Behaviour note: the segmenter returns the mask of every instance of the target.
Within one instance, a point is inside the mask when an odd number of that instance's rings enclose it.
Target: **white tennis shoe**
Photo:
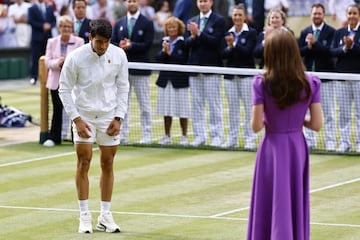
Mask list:
[[[114,221],[111,212],[105,212],[107,213],[102,213],[98,218],[98,222],[96,226],[96,229],[100,231],[108,232],[109,233],[113,233],[120,232],[120,228]]]
[[[79,221],[80,221],[78,232],[81,233],[91,233],[93,232],[92,225],[92,220],[91,213],[89,212],[80,213],[80,215]]]

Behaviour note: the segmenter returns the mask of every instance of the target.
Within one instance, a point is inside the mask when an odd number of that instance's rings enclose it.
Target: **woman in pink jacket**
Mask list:
[[[63,110],[63,106],[58,94],[60,72],[65,59],[67,54],[78,47],[84,44],[84,40],[83,39],[72,34],[73,26],[73,21],[70,16],[64,15],[59,18],[58,22],[59,36],[52,38],[48,39],[45,56],[45,64],[48,69],[48,76],[46,86],[50,90],[52,99],[53,107],[53,114],[52,119],[51,128],[46,141],[43,144],[44,146],[51,147],[56,144],[60,144],[62,139],[62,128]]]

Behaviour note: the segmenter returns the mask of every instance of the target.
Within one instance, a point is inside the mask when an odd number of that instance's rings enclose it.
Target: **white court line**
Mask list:
[[[350,180],[335,184],[331,185],[316,189],[310,191],[310,193],[313,193],[322,191],[344,185],[349,184],[360,181],[360,178],[356,178],[351,180]]]
[[[214,219],[219,220],[242,221],[248,221],[248,219],[246,218],[238,218],[220,217],[204,216],[190,215],[176,214],[154,213],[132,212],[128,212],[112,211],[113,214],[124,215],[135,215],[144,216],[167,217],[181,218],[196,219]],[[12,206],[0,206],[0,208],[5,209],[16,209],[31,210],[46,211],[69,212],[79,212],[79,210],[77,209],[73,209],[51,208],[30,207]],[[337,227],[343,227],[360,228],[360,225],[356,224],[340,224],[328,223],[312,222],[309,224],[314,225],[328,226]],[[99,213],[99,211],[93,211],[91,212],[95,212]]]
[[[53,158],[61,157],[71,155],[76,153],[77,152],[74,151],[70,152],[58,154],[36,158],[25,160],[14,162],[7,163],[1,164],[0,163],[0,167],[5,167],[9,166],[18,165],[25,163],[29,163],[39,161],[45,160]],[[94,151],[98,150],[98,148],[93,148],[93,152]]]
[[[360,178],[356,178],[354,179],[342,182],[335,184],[330,185],[323,187],[311,190],[310,193],[314,193],[330,189],[341,186],[348,184],[354,183],[360,181]],[[241,208],[228,211],[212,215],[210,216],[213,217],[219,217],[230,214],[238,212],[245,211],[249,209],[249,207],[244,207],[246,208]]]
[[[247,219],[245,218],[240,218],[220,217],[199,216],[193,215],[174,214],[154,213],[133,212],[126,212],[112,211],[112,214],[127,215],[136,215],[147,216],[168,217],[188,218],[205,219],[217,219],[226,220],[243,221],[247,221]],[[72,209],[52,208],[28,207],[20,206],[0,206],[0,208],[5,209],[15,209],[30,210],[47,211],[68,212],[79,212],[79,210],[77,209]],[[101,211],[90,211],[99,213]]]
[[[2,167],[14,165],[20,165],[18,164],[33,162],[40,161],[52,158],[65,156],[73,154],[75,154],[74,150],[73,152],[59,154],[45,157],[37,158],[26,160],[15,162],[8,163],[4,164],[0,164],[0,167]],[[326,186],[321,188],[315,189],[310,191],[310,193],[313,193],[322,191],[337,187],[356,182],[360,181],[360,178],[355,178],[357,179],[354,179]],[[223,219],[224,217],[222,216],[238,212],[245,211],[249,209],[249,207],[244,207],[246,208],[241,208],[223,212],[206,217],[207,218],[219,218]],[[94,148],[93,151],[98,150],[98,148]],[[145,213],[141,214],[145,216]],[[160,217],[160,214],[156,215]],[[231,218],[225,218],[228,219],[233,219]],[[3,207],[1,206],[0,206],[1,209]],[[237,219],[239,218],[234,218]],[[354,225],[357,226],[359,225]]]
[[[212,217],[221,217],[221,216],[230,214],[238,212],[245,211],[249,209],[249,207],[244,207],[246,208],[241,208],[228,211],[220,213],[213,215],[209,216]]]

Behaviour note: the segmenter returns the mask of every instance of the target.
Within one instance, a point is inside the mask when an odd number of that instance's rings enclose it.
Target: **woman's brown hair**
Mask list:
[[[184,35],[185,31],[185,26],[183,22],[179,19],[175,17],[171,16],[173,17],[169,17],[166,21],[164,25],[164,35],[167,36],[168,36],[168,34],[167,27],[172,24],[174,24],[178,26],[178,36],[180,36]]]
[[[302,61],[298,45],[296,40],[292,33],[283,29],[274,29],[266,38],[264,49],[264,67],[265,71],[264,76],[264,81],[266,88],[274,98],[279,108],[283,109],[299,102],[309,99],[311,92],[310,86],[305,75],[305,67]],[[303,92],[305,89],[305,97]]]

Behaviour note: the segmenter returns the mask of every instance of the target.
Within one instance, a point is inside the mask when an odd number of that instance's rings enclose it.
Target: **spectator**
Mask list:
[[[331,49],[333,56],[337,57],[336,67],[336,71],[342,73],[353,73],[360,74],[360,32],[359,30],[360,10],[358,6],[354,4],[347,6],[347,26],[336,30],[334,36]],[[350,138],[352,122],[352,103],[354,103],[354,107],[355,123],[357,127],[355,142],[355,151],[360,153],[360,85],[360,81],[343,80],[339,80],[336,87],[336,91],[339,113],[339,121],[338,121],[340,133],[339,145],[336,151],[339,152],[346,152],[351,150],[351,143]]]
[[[160,41],[164,35],[164,27],[165,23],[167,20],[172,14],[170,10],[170,6],[168,1],[166,0],[162,0],[158,2],[159,6],[159,10],[155,12],[154,30],[155,28],[155,42],[160,42]]]
[[[335,61],[331,57],[330,49],[332,40],[334,35],[335,29],[324,22],[325,14],[325,7],[319,3],[312,4],[311,15],[312,24],[301,31],[298,41],[300,49],[307,71],[326,72],[333,72],[335,69]],[[326,151],[335,151],[336,145],[335,129],[336,125],[335,114],[335,95],[334,91],[335,81],[325,79],[321,79],[321,100],[323,108],[325,135],[325,140],[324,142]],[[305,128],[305,135],[310,149],[317,147],[317,141],[316,132]]]
[[[114,22],[114,19],[112,10],[112,6],[108,0],[96,0],[96,1],[93,5],[89,6],[88,10],[89,10],[87,15],[88,15],[90,19],[93,19],[104,18],[108,20],[112,23],[113,26]]]
[[[66,113],[64,109],[63,110],[62,116],[62,120],[61,139],[64,141],[72,141],[72,135],[70,134],[71,126],[71,121],[69,117]],[[71,16],[72,12],[70,9],[72,9],[67,5],[59,5],[62,6],[59,12],[59,16],[58,18],[57,19],[57,23],[59,17],[67,15],[67,16]],[[59,33],[56,36],[60,34],[58,27],[55,31]],[[54,31],[54,29],[51,30]],[[64,1],[66,0],[61,0]],[[73,23],[72,25],[74,25]]]
[[[27,18],[28,10],[31,5],[31,4],[22,0],[16,0],[15,3],[9,6],[8,16],[13,18],[14,21],[16,25],[16,35],[17,45],[20,47],[29,47],[30,43],[31,32],[31,28],[29,24],[27,22]]]
[[[73,2],[74,22],[74,34],[84,39],[84,42],[87,43],[89,42],[89,35],[90,23],[90,19],[86,17],[86,0],[74,0]]]
[[[63,124],[68,126],[69,120],[63,121],[63,111],[63,107],[58,93],[60,72],[61,70],[67,54],[73,50],[84,44],[83,38],[72,36],[73,22],[70,16],[67,15],[59,17],[58,26],[60,35],[56,37],[48,39],[45,56],[45,66],[49,69],[47,78],[46,87],[50,90],[51,94],[52,101],[53,107],[53,113],[50,132],[49,133],[46,141],[42,144],[47,147],[51,147],[56,144],[60,144],[62,140],[68,140],[63,138],[62,127]]]
[[[65,5],[63,5],[59,11],[59,16],[62,16],[66,15],[70,16],[71,12],[70,11],[69,6]]]
[[[17,47],[17,43],[15,31],[16,30],[16,26],[14,21],[13,18],[8,16],[8,6],[4,4],[0,4],[0,48],[4,48]]]
[[[251,16],[250,18],[251,26],[256,29],[258,33],[262,32],[264,29],[265,15],[264,0],[252,0],[251,9]]]
[[[266,24],[267,26],[264,31],[258,34],[256,46],[254,50],[254,57],[257,58],[258,63],[260,68],[264,67],[263,66],[263,58],[264,46],[266,37],[269,33],[275,29],[277,29],[281,28],[289,31],[293,33],[286,25],[286,15],[282,10],[278,9],[271,9],[267,17],[267,22]]]
[[[347,16],[346,11],[347,13],[347,7],[352,4],[354,4],[354,0],[344,0],[340,1],[336,0],[329,0],[328,4],[329,8],[329,11],[333,20],[338,22],[340,25],[340,27],[346,27],[347,25]]]
[[[288,12],[290,5],[288,0],[264,0],[264,7],[266,12],[270,12],[273,9],[277,9],[281,10],[286,14]]]
[[[225,21],[225,29],[229,29],[232,26],[231,13],[229,14],[229,9],[230,7],[234,7],[234,0],[214,0],[214,4],[213,5],[212,10],[217,13],[224,17]],[[232,9],[230,10],[231,12],[232,10]],[[229,3],[231,2],[232,4]]]
[[[113,14],[115,21],[116,21],[122,17],[126,15],[127,8],[125,0],[115,0],[114,3],[112,10],[113,10]]]
[[[197,146],[205,144],[207,139],[205,103],[208,103],[210,112],[209,123],[211,141],[209,145],[218,147],[222,144],[224,135],[223,122],[223,116],[221,94],[221,76],[216,74],[202,74],[192,73],[190,77],[190,87],[192,95],[192,107],[193,127],[195,140],[190,145]],[[212,12],[211,8],[213,4],[213,0],[197,0],[197,6],[200,11],[200,14],[190,19],[187,25],[187,30],[185,42],[186,46],[189,50],[189,57],[188,64],[192,65],[211,66],[223,66],[221,55],[221,45],[224,35],[225,19],[221,16]]]
[[[303,126],[318,131],[322,128],[322,116],[320,100],[320,81],[318,77],[305,74],[305,70],[294,34],[280,28],[275,30],[268,35],[265,44],[265,73],[254,77],[252,85],[252,100],[253,106],[251,123],[253,130],[257,132],[265,128],[264,135],[257,152],[250,205],[247,240],[285,240],[296,239],[298,240],[310,240],[309,161],[309,151],[302,130]],[[310,109],[310,115],[306,115],[307,109]]]
[[[255,141],[257,136],[253,132],[250,125],[251,113],[251,76],[243,76],[225,75],[224,85],[229,107],[229,127],[228,136],[226,142],[222,144],[222,147],[227,148],[238,147],[240,126],[240,101],[244,102],[243,103],[245,114],[245,118],[243,123],[244,127],[244,131],[245,149],[256,149]],[[244,4],[240,4],[233,7],[232,20],[234,25],[228,32],[225,38],[226,46],[223,52],[223,56],[227,61],[227,67],[255,68],[255,66],[252,53],[256,43],[256,38],[257,34],[255,29],[249,27],[246,22],[246,10]]]
[[[174,7],[173,14],[173,15],[181,20],[186,24],[191,17],[192,3],[193,0],[177,0]]]
[[[154,37],[154,28],[153,23],[140,13],[139,6],[139,0],[127,0],[128,11],[127,15],[118,20],[115,24],[112,39],[112,43],[120,47],[125,50],[129,61],[134,62],[149,62],[149,53]],[[140,114],[142,130],[142,138],[139,143],[145,144],[149,144],[152,142],[151,127],[152,122],[151,117],[150,92],[149,85],[151,71],[147,70],[139,70],[131,69],[129,72],[130,87],[134,89],[140,109]],[[130,109],[131,89],[129,93],[128,108],[129,110],[125,117],[120,136],[121,140],[121,143],[126,143],[128,139],[130,115]]]
[[[154,7],[150,5],[148,0],[138,0],[139,4],[139,9],[141,14],[145,16],[149,20],[154,22],[156,20],[156,16]]]
[[[180,117],[180,124],[182,132],[182,137],[179,143],[181,145],[187,145],[188,143],[187,135],[188,119],[190,115],[189,88],[189,83],[188,74],[183,72],[164,71],[160,71],[160,73],[156,83],[159,88],[158,95],[157,114],[164,116],[165,135],[159,142],[159,144],[172,144],[171,133],[170,133],[173,117]],[[165,36],[161,44],[162,48],[158,53],[156,59],[160,62],[164,63],[181,64],[186,63],[187,57],[184,40],[185,25],[179,18],[171,17],[165,22],[164,29]]]
[[[54,7],[53,8],[56,13],[60,16],[62,16],[61,14],[61,10],[64,6],[69,7],[69,5],[72,0],[51,0],[55,6],[56,7],[56,11]],[[50,0],[46,0],[48,1]]]
[[[56,26],[56,18],[54,14],[53,8],[45,3],[44,0],[38,0],[38,1],[33,3],[33,4],[28,10],[28,22],[31,26],[32,31],[31,36],[31,40],[30,47],[31,51],[30,84],[35,85],[37,81],[38,77],[38,62],[40,57],[45,54],[47,40],[52,37],[51,29]]]

